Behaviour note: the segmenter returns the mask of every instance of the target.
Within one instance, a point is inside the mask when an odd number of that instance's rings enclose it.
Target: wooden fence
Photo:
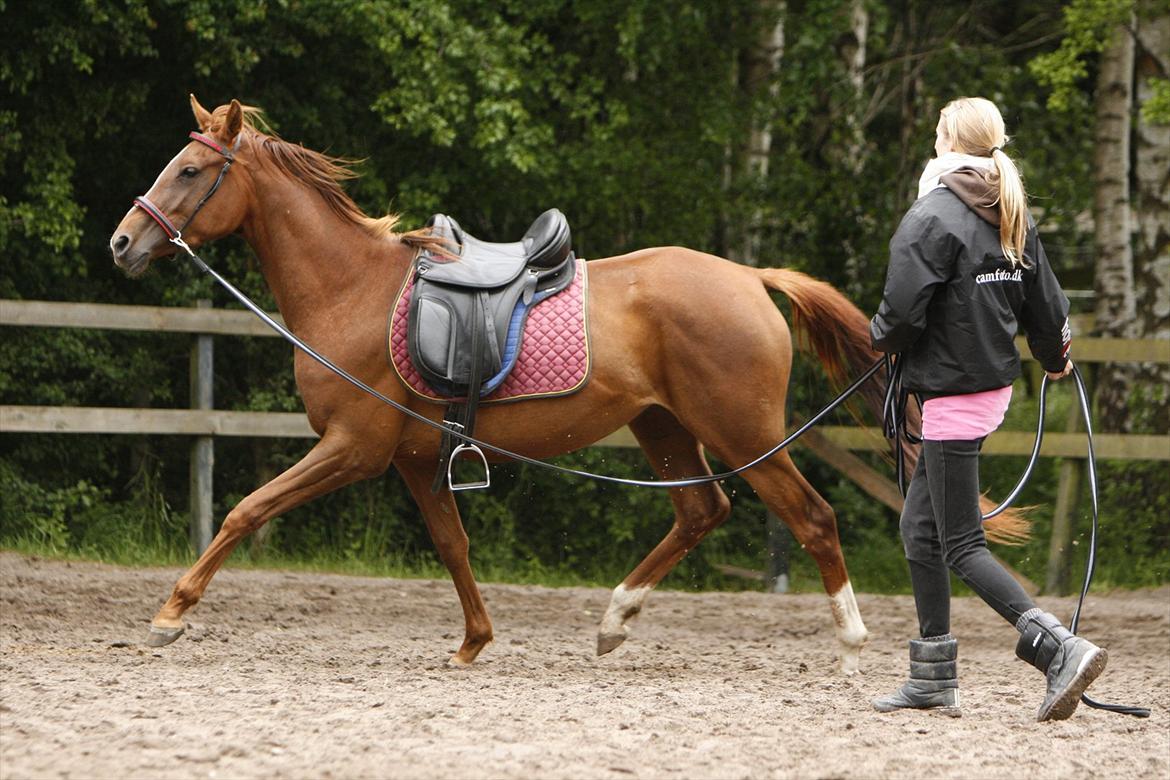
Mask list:
[[[190,380],[191,409],[161,409],[0,405],[0,432],[13,433],[171,434],[193,436],[191,467],[192,541],[200,551],[210,542],[212,526],[212,496],[213,442],[215,437],[316,437],[303,414],[215,410],[212,394],[214,336],[273,337],[277,335],[251,313],[241,310],[212,309],[207,301],[194,308],[159,307],[37,301],[0,300],[0,325],[24,327],[54,327],[185,333],[193,335]],[[825,425],[801,439],[800,443],[887,505],[900,509],[901,499],[891,482],[850,451],[885,451],[888,445],[875,429]],[[1078,338],[1074,346],[1077,363],[1130,362],[1170,363],[1170,341],[1149,339]],[[1093,437],[1098,458],[1170,461],[1170,436],[1103,434]],[[1074,459],[1058,490],[1056,517],[1071,515],[1077,460],[1085,458],[1085,437],[1072,426],[1064,432],[1046,432],[1041,455]],[[1032,451],[1034,432],[998,431],[989,437],[982,452],[987,455],[1028,455]],[[1071,525],[1054,530],[1052,559],[1059,561],[1071,542]],[[637,446],[631,433],[625,427],[599,442],[596,446]],[[1020,339],[1021,355],[1030,354]]]

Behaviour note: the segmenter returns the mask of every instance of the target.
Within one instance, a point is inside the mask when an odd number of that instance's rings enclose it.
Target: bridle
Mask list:
[[[210,148],[224,157],[225,161],[213,184],[197,203],[194,209],[182,224],[181,228],[177,228],[164,212],[144,195],[133,198],[133,205],[147,213],[164,232],[170,242],[191,254],[193,254],[183,238],[182,233],[211,198],[218,190],[235,159],[233,151],[211,138],[201,133],[193,131],[189,133],[189,138]]]

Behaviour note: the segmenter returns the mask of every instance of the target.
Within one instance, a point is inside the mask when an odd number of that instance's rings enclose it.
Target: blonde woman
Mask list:
[[[1020,373],[1020,359],[1012,338],[1022,329],[1033,355],[1054,381],[1070,373],[1068,302],[1051,269],[1027,211],[1027,199],[1018,171],[1004,149],[1008,140],[1000,112],[992,102],[981,98],[960,98],[943,108],[936,130],[935,155],[919,181],[918,199],[903,219],[890,244],[890,261],[881,305],[870,326],[874,349],[901,354],[904,386],[922,401],[922,452],[909,487],[900,524],[919,621],[920,638],[910,641],[910,678],[898,691],[873,701],[877,710],[940,709],[958,715],[957,641],[950,633],[950,570],[1021,633],[1016,654],[1047,674],[1047,692],[1036,719],[1061,720],[1072,716],[1084,689],[1105,669],[1106,651],[1069,632],[1054,616],[1041,610],[987,550],[979,509],[978,458],[983,439],[1000,425],[1011,398],[1011,384]]]

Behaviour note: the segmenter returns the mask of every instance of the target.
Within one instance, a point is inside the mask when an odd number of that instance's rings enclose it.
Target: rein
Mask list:
[[[199,132],[190,132],[189,137],[221,154],[226,160],[215,181],[180,228],[176,228],[164,212],[144,196],[134,197],[133,204],[147,213],[165,233],[169,241],[187,253],[196,266],[210,275],[235,298],[287,341],[345,381],[410,418],[472,446],[482,448],[516,461],[564,474],[629,486],[660,488],[678,488],[721,481],[749,470],[786,448],[851,396],[884,365],[888,370],[888,382],[883,414],[883,428],[887,437],[893,439],[896,453],[899,489],[905,497],[903,439],[915,444],[922,440],[905,430],[904,412],[908,397],[901,385],[901,361],[888,355],[877,360],[856,380],[825,407],[773,448],[744,465],[722,473],[676,480],[643,480],[603,475],[561,466],[525,456],[472,437],[423,415],[388,397],[349,373],[315,350],[274,319],[197,255],[182,237],[182,232],[219,188],[235,158],[232,150]],[[1070,628],[1075,635],[1095,567],[1099,508],[1096,467],[1087,390],[1079,370],[1074,363],[1073,370],[1086,429],[1090,488],[1092,499],[1092,528],[1084,582]],[[1047,376],[1042,379],[1037,434],[1031,457],[1020,480],[1004,502],[984,516],[984,521],[1006,510],[1021,491],[1038,460],[1042,437],[1049,380]],[[1145,718],[1151,716],[1148,709],[1124,705],[1099,703],[1082,693],[1081,700],[1090,707]]]

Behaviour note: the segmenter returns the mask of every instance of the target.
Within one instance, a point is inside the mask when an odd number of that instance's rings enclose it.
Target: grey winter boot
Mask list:
[[[1035,607],[1020,616],[1016,626],[1021,636],[1016,648],[1016,655],[1046,674],[1047,688],[1045,699],[1037,714],[1037,721],[1068,719],[1076,710],[1083,692],[1104,670],[1107,660],[1107,651],[1073,634],[1064,627],[1056,617]]]
[[[910,673],[909,680],[897,691],[873,701],[874,708],[883,713],[903,709],[935,710],[954,717],[960,716],[957,671],[957,640],[949,634],[909,641]]]

